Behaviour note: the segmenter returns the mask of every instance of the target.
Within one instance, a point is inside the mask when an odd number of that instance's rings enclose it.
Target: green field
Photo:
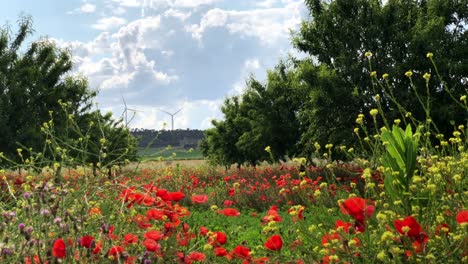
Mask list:
[[[195,149],[173,148],[139,148],[138,153],[142,160],[157,160],[162,158],[164,160],[198,160],[203,159],[203,157],[200,149]]]

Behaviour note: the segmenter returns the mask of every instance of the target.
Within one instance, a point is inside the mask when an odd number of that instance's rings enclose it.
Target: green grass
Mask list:
[[[203,157],[200,149],[192,149],[190,150],[182,148],[139,148],[138,153],[142,160],[158,160],[161,156],[163,160],[198,160],[203,159]]]

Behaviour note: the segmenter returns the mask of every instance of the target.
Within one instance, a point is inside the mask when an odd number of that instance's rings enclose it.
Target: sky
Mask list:
[[[308,15],[306,8],[302,0],[65,0],[0,0],[0,26],[9,25],[14,30],[21,13],[33,17],[34,34],[28,39],[28,43],[43,38],[47,38],[56,42],[58,46],[71,49],[74,64],[72,74],[88,77],[90,89],[99,90],[95,105],[103,112],[112,112],[115,118],[123,117],[124,99],[128,108],[138,112],[127,110],[130,128],[161,129],[171,129],[171,117],[162,111],[173,113],[179,111],[174,117],[174,129],[205,129],[211,127],[211,120],[224,118],[219,108],[227,97],[242,94],[247,79],[251,74],[261,81],[265,81],[267,70],[272,69],[281,58],[286,58],[288,54],[297,55],[291,44],[291,30],[297,30]]]

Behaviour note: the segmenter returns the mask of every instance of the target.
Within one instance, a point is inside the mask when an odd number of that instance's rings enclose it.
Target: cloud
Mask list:
[[[186,27],[186,31],[190,32],[193,38],[200,40],[205,32],[210,28],[223,27],[231,34],[237,34],[243,37],[253,37],[257,38],[265,45],[273,45],[279,41],[288,38],[290,29],[299,27],[301,20],[301,5],[295,2],[287,2],[285,7],[279,8],[245,10],[246,11],[225,10],[218,8],[212,9],[205,13],[199,24],[193,24]]]
[[[256,70],[260,68],[260,63],[258,58],[250,58],[252,59],[247,59],[244,64],[244,69],[247,71],[251,71]]]
[[[230,91],[227,93],[231,96],[234,96],[242,94],[245,91],[246,87],[246,81],[249,77],[251,75],[262,75],[261,73],[265,71],[265,67],[261,64],[259,58],[253,57],[255,58],[249,58],[245,60],[241,68],[240,73],[240,79],[233,84]]]
[[[112,0],[112,4],[113,3],[125,8],[142,8],[142,13],[146,9],[158,9],[162,8],[163,9],[172,8],[179,9],[177,8],[192,9],[197,8],[201,6],[214,5],[223,1],[224,0]]]
[[[99,30],[106,31],[113,29],[125,24],[127,21],[123,18],[116,17],[114,16],[110,16],[112,17],[107,17],[99,19],[97,22],[98,23],[93,24],[92,27]]]
[[[220,27],[225,25],[227,21],[229,14],[229,13],[221,9],[217,8],[209,10],[204,16],[203,16],[199,25],[195,24],[187,27],[186,28],[187,31],[192,33],[192,37],[193,37],[198,40],[202,39],[202,35],[206,29],[216,27]]]
[[[185,13],[181,11],[174,9],[173,10],[172,8],[165,11],[164,14],[167,17],[172,17],[177,18],[182,21],[184,21],[191,16],[192,13],[191,12]]]
[[[119,115],[124,111],[120,96],[122,92],[129,107],[145,111],[138,112],[130,125],[134,127],[160,129],[164,122],[170,124],[170,118],[158,109],[171,111],[184,107],[175,119],[175,128],[207,128],[211,126],[211,120],[223,118],[220,109],[225,97],[242,93],[246,87],[245,81],[252,74],[260,81],[265,79],[267,69],[273,67],[277,62],[279,57],[290,49],[288,25],[295,25],[301,9],[297,7],[297,1],[276,0],[274,8],[256,6],[260,1],[249,0],[247,5],[234,1],[224,1],[223,5],[208,6],[220,1],[207,0],[201,1],[153,0],[103,0],[103,14],[114,14],[116,18],[126,20],[121,22],[99,21],[94,25],[102,24],[101,31],[94,31],[95,38],[85,42],[78,41],[62,42],[59,46],[67,46],[72,50],[74,65],[73,71],[88,77],[91,88],[99,88],[99,93],[96,99],[102,109],[110,110]],[[240,11],[235,9],[246,7],[257,9]],[[140,17],[140,8],[145,10],[145,17]],[[115,15],[118,8],[124,15]],[[110,23],[116,26],[105,26]]]
[[[96,6],[92,4],[87,3],[83,4],[80,8],[80,10],[84,13],[92,13],[96,11]]]
[[[171,6],[177,7],[190,8],[194,8],[203,5],[212,5],[217,3],[221,1],[222,0],[175,0],[174,2],[173,0]]]
[[[277,2],[277,0],[264,0],[264,1],[256,3],[256,6],[264,8],[270,8],[274,6]]]
[[[117,3],[122,6],[127,7],[140,7],[144,1],[145,2],[147,1],[138,0],[111,0],[116,3]]]
[[[85,2],[82,6],[71,11],[68,11],[67,14],[72,14],[89,13],[94,13],[96,10],[96,6],[92,4],[86,3]]]
[[[152,16],[133,21],[125,26],[120,27],[116,33],[102,32],[94,40],[87,42],[75,41],[71,42],[57,41],[61,47],[69,47],[74,55],[74,72],[88,76],[91,88],[99,88],[102,97],[115,97],[115,91],[124,90],[129,97],[129,102],[139,100],[143,103],[153,103],[159,100],[152,99],[159,94],[161,102],[165,98],[175,98],[180,95],[180,90],[168,87],[167,85],[180,79],[177,74],[166,72],[157,67],[156,60],[148,51],[159,49],[159,44],[155,37],[160,30],[161,16]],[[159,54],[169,57],[173,55],[175,51],[168,49],[161,49]],[[110,101],[104,98],[104,105],[109,105]]]

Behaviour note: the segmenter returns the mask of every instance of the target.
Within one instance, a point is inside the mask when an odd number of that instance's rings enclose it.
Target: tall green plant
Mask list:
[[[405,205],[409,211],[409,201],[406,197],[410,196],[409,188],[416,169],[420,133],[419,132],[419,126],[414,134],[411,125],[407,125],[406,130],[404,130],[394,124],[391,131],[386,130],[381,133],[381,138],[384,144],[386,151],[381,157],[381,161],[385,169],[385,189],[386,191],[394,201],[399,200],[403,198]]]

